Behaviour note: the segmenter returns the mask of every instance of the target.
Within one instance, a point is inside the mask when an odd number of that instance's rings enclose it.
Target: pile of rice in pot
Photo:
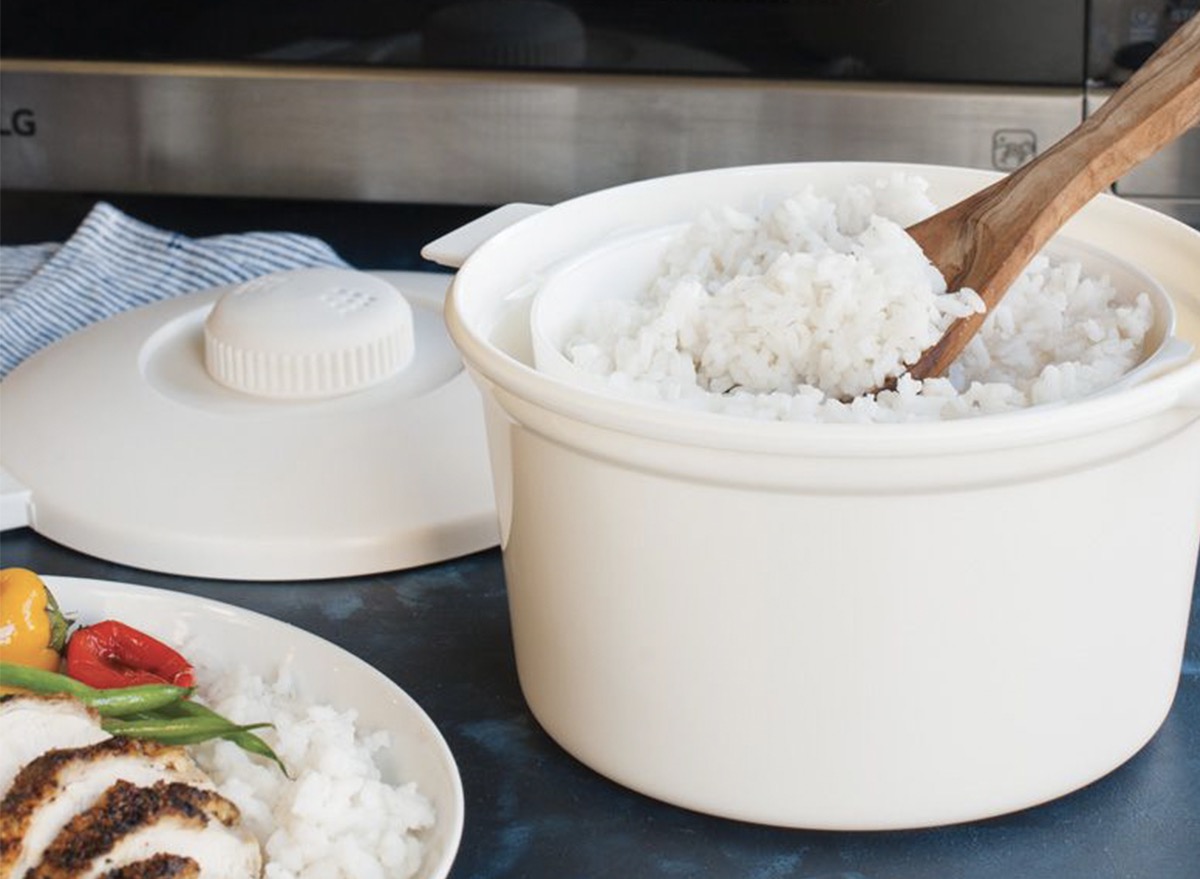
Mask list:
[[[953,419],[1076,399],[1110,385],[1137,363],[1154,315],[1147,295],[1122,303],[1108,278],[1085,277],[1078,262],[1055,263],[1042,254],[1025,270],[945,377],[917,381],[903,374],[955,319],[985,310],[982,300],[970,289],[948,292],[943,278],[904,229],[936,211],[922,178],[898,173],[871,185],[849,185],[832,198],[808,187],[757,217],[728,207],[705,212],[667,249],[662,272],[637,299],[609,299],[585,308],[580,327],[562,352],[574,366],[621,394],[706,411],[773,420],[859,422]],[[871,394],[892,376],[901,376],[895,389]]]

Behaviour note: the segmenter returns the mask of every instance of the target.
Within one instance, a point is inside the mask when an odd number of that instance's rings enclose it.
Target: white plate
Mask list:
[[[460,776],[454,758],[437,728],[416,702],[382,673],[347,651],[297,627],[248,610],[186,594],[102,580],[49,576],[43,578],[64,612],[84,624],[114,617],[176,646],[192,638],[219,645],[230,661],[266,678],[274,677],[282,662],[289,662],[304,697],[358,713],[358,727],[364,731],[387,730],[392,746],[377,754],[385,779],[393,783],[413,781],[436,808],[436,824],[424,838],[425,860],[416,879],[443,879],[448,875],[460,842],[464,817],[464,800]]]

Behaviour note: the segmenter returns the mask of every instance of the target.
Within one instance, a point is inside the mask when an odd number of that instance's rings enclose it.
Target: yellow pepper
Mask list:
[[[57,670],[61,659],[60,654],[65,646],[70,623],[61,613],[53,596],[34,572],[20,568],[0,569],[0,660],[50,670]]]

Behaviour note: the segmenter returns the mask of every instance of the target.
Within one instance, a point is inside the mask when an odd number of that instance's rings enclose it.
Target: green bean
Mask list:
[[[166,684],[107,689],[94,688],[65,675],[50,671],[8,662],[0,662],[0,683],[46,694],[66,694],[93,708],[103,717],[119,717],[140,712],[155,710],[183,700],[191,693],[193,689]]]
[[[171,745],[197,744],[211,739],[244,732],[270,725],[263,723],[244,725],[237,725],[221,717],[161,717],[151,714],[129,719],[105,719],[102,724],[103,728],[112,735],[149,739]]]
[[[224,739],[229,740],[248,752],[265,757],[276,763],[287,777],[291,778],[285,765],[269,745],[258,736],[248,730],[252,727],[240,727],[220,736]],[[163,707],[157,714],[167,717],[220,720],[231,723],[214,711],[201,703],[189,700],[182,700]],[[269,726],[269,724],[258,724],[257,726]]]
[[[104,718],[102,725],[109,734],[151,739],[167,744],[194,744],[217,738],[229,740],[248,752],[271,759],[291,779],[286,767],[270,746],[250,730],[271,726],[266,723],[238,725],[203,705],[187,698],[194,689],[165,684],[113,689],[97,689],[62,674],[7,662],[0,662],[0,684],[19,687],[41,693],[61,693],[70,695],[93,708]]]

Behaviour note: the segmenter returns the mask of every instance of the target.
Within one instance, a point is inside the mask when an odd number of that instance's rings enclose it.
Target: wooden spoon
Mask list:
[[[1184,24],[1095,114],[1037,158],[1005,178],[908,229],[933,264],[943,273],[950,291],[968,287],[978,292],[989,311],[959,319],[907,372],[917,380],[940,375],[957,358],[1021,271],[1064,223],[1098,193],[1200,121],[1200,13]]]

